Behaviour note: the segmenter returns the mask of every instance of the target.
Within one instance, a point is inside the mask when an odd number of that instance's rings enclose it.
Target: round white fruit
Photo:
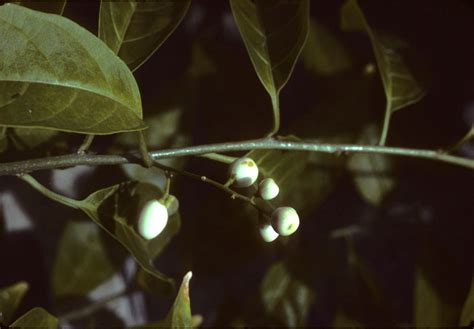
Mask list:
[[[275,231],[271,225],[266,224],[259,229],[261,237],[262,237],[265,242],[271,242],[278,238],[279,234]]]
[[[259,193],[262,199],[266,200],[270,200],[275,198],[279,193],[279,187],[276,183],[272,178],[265,178],[260,182],[259,187]]]
[[[253,159],[247,157],[243,157],[236,160],[231,164],[230,169],[230,174],[234,181],[234,185],[237,187],[248,187],[252,185],[257,179],[259,174],[258,166]]]
[[[149,240],[154,238],[158,236],[163,230],[166,226],[168,221],[168,211],[165,205],[156,200],[150,200],[145,204],[140,213],[138,223],[138,232],[144,239]]]
[[[272,213],[271,220],[272,225],[275,231],[279,234],[283,236],[287,236],[292,234],[298,229],[300,221],[297,213],[295,209],[291,207],[279,207]]]

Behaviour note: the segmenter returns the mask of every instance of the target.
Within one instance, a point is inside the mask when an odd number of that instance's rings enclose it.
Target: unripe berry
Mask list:
[[[298,229],[300,220],[298,215],[295,209],[291,207],[280,207],[273,211],[271,218],[271,222],[273,227],[276,232],[283,236],[287,236],[292,234]]]
[[[234,181],[234,185],[237,187],[249,187],[257,180],[259,172],[257,164],[252,159],[247,157],[243,157],[236,160],[231,164],[230,169],[230,174]]]
[[[149,200],[144,206],[141,211],[139,215],[138,226],[138,232],[144,239],[149,240],[154,238],[158,236],[163,230],[166,226],[168,221],[168,211],[166,206],[161,203],[157,200]]]
[[[260,182],[259,187],[259,193],[262,199],[266,200],[270,200],[276,197],[279,193],[279,188],[275,181],[271,178],[265,178]]]
[[[275,231],[271,225],[265,224],[259,229],[261,237],[262,237],[265,242],[271,242],[278,238],[279,234]]]

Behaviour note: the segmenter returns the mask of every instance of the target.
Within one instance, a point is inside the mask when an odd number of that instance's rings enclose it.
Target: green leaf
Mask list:
[[[407,46],[404,43],[397,39],[374,29],[370,26],[364,14],[358,4],[357,0],[348,0],[341,9],[341,25],[344,30],[358,30],[365,31],[368,35],[372,44],[373,49],[384,88],[386,99],[386,109],[383,132],[380,141],[381,145],[385,144],[386,134],[387,134],[390,117],[394,112],[417,102],[425,95],[425,90],[415,78],[407,65],[405,60],[402,55],[401,50]]]
[[[0,323],[6,325],[10,324],[13,316],[18,306],[29,288],[27,283],[23,281],[17,283],[7,287],[0,290]]]
[[[113,275],[115,271],[114,265],[111,262],[104,246],[100,235],[101,231],[97,225],[89,221],[87,222],[69,221],[58,243],[57,252],[52,271],[52,289],[56,298],[60,298],[68,296],[83,296]]]
[[[459,317],[459,309],[456,305],[447,301],[440,293],[438,288],[433,283],[432,279],[427,274],[423,268],[417,266],[415,273],[414,302],[414,325],[417,327],[438,326],[453,327],[457,325]]]
[[[127,1],[103,1],[101,3],[99,17],[99,36],[129,67],[133,71],[142,65],[164,42],[173,32],[183,19],[188,9],[191,2],[190,0],[171,1],[167,0],[158,0],[149,2]]]
[[[11,138],[17,150],[29,150],[45,144],[55,137],[59,135],[58,131],[46,129],[28,128],[14,128],[11,135]]]
[[[18,319],[13,323],[11,325],[12,328],[57,328],[58,322],[57,318],[50,314],[42,308],[37,307],[32,309]]]
[[[309,0],[292,1],[280,0],[276,1],[254,0],[230,0],[231,8],[237,25],[255,70],[261,82],[271,97],[274,115],[274,124],[272,134],[276,133],[279,129],[280,120],[279,105],[279,93],[289,79],[299,55],[304,45],[308,33],[309,17]]]
[[[474,322],[474,275],[471,282],[471,286],[462,310],[461,317],[459,322],[459,326],[468,326],[473,320]]]
[[[414,271],[413,308],[414,326],[421,327],[456,327],[459,323],[466,300],[466,296],[472,279],[472,271],[470,253],[466,254],[467,241],[460,237],[459,226],[454,229],[452,223],[447,223],[431,225],[420,235],[416,264]],[[446,214],[453,216],[452,208],[448,206]]]
[[[311,306],[314,300],[314,294],[307,285],[297,279],[289,272],[284,263],[279,262],[273,265],[266,274],[263,280],[260,290],[262,302],[267,313],[278,320],[287,327],[300,327],[304,326]]]
[[[380,205],[386,195],[393,190],[396,182],[390,175],[392,168],[392,163],[391,158],[380,154],[366,154],[359,153],[352,155],[348,162],[348,167],[352,172],[354,183],[361,196],[369,203],[376,206]],[[372,145],[376,144],[378,138],[377,129],[373,124],[365,127],[358,142],[363,145]]]
[[[92,34],[75,23],[61,16],[42,13],[12,4],[0,5],[0,31],[5,47],[0,47],[0,125],[33,128],[42,128],[92,134],[107,134],[144,129],[140,96],[136,81],[127,66],[104,44]]]
[[[181,285],[173,305],[168,313],[166,318],[164,322],[164,327],[169,328],[189,328],[193,326],[189,294],[189,286],[190,280],[192,276],[192,272],[188,272],[184,277]]]
[[[95,192],[79,203],[79,206],[87,215],[116,239],[129,251],[143,268],[145,270],[160,280],[173,284],[173,280],[169,279],[157,270],[153,265],[153,260],[160,254],[171,239],[179,231],[180,225],[180,218],[177,212],[169,218],[167,226],[162,233],[155,238],[150,240],[146,240],[141,237],[135,229],[138,215],[143,205],[150,199],[158,199],[163,196],[163,192],[154,185],[145,183],[135,182],[125,182]]]
[[[0,154],[5,151],[8,147],[7,130],[7,128],[5,127],[0,127]]]
[[[341,73],[350,69],[353,64],[349,54],[342,43],[330,29],[312,19],[311,18],[310,25],[309,34],[301,55],[305,68],[313,72],[318,75],[326,76],[330,76]]]
[[[47,0],[22,0],[18,1],[12,1],[12,3],[19,5],[38,11],[55,14],[62,15],[67,2],[66,0],[53,0],[55,1]]]

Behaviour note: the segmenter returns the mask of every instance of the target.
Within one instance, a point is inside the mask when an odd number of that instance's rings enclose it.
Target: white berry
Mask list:
[[[262,237],[265,242],[271,242],[278,238],[279,234],[275,231],[271,225],[266,224],[259,229],[261,237]]]
[[[259,193],[262,199],[266,200],[270,200],[276,197],[279,193],[279,188],[275,181],[271,178],[265,178],[260,182],[259,187]]]
[[[158,236],[163,230],[166,226],[168,221],[168,211],[165,205],[156,200],[150,200],[145,204],[140,213],[138,223],[138,232],[144,239],[149,240],[154,238]]]
[[[230,168],[230,172],[231,176],[234,180],[234,185],[237,187],[249,187],[257,180],[259,172],[257,164],[252,159],[247,157],[243,157],[236,160],[231,164]]]
[[[272,213],[271,220],[274,230],[283,236],[287,236],[292,234],[298,229],[300,221],[297,213],[295,209],[291,207],[279,207]]]

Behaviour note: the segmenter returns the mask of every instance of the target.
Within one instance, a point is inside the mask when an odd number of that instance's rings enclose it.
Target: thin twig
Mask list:
[[[465,158],[431,150],[401,148],[395,147],[342,144],[324,144],[309,141],[295,142],[267,139],[257,139],[239,142],[222,143],[161,150],[149,152],[150,156],[153,160],[200,155],[211,153],[221,153],[239,151],[245,151],[257,149],[273,149],[338,154],[344,153],[349,154],[353,153],[382,154],[396,156],[402,156],[437,161],[468,168],[474,170],[474,159]],[[101,165],[112,165],[132,163],[141,163],[140,157],[135,154],[117,155],[71,154],[67,155],[35,159],[0,164],[0,175],[14,175],[42,170],[58,169],[80,165],[96,166]]]
[[[254,207],[261,212],[266,213],[266,210],[261,207],[255,202],[253,198],[248,197],[235,191],[225,184],[222,184],[205,176],[196,174],[164,165],[155,161],[154,165],[159,168],[165,171],[170,171],[180,175],[194,179],[210,185],[215,187],[221,190],[230,195],[232,199],[239,199],[245,201],[249,203]]]
[[[95,137],[95,135],[89,134],[88,136],[87,134],[82,143],[78,149],[77,153],[80,154],[85,154],[86,152],[90,147]]]

